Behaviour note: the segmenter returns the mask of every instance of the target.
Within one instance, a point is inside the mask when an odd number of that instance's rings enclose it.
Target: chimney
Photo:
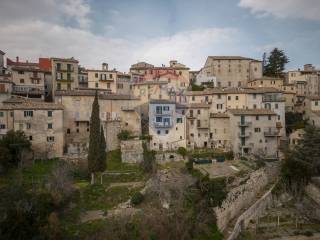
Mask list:
[[[108,64],[106,63],[102,63],[102,70],[108,71]]]
[[[18,64],[19,60],[19,56],[16,56],[16,61]]]

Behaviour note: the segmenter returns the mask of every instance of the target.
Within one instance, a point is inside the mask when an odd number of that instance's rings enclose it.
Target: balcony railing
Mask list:
[[[247,127],[251,125],[251,122],[247,121],[240,121],[239,123],[238,121],[238,126],[243,127]]]
[[[71,64],[71,67],[68,68],[67,66],[66,68],[58,67],[56,65],[55,69],[56,71],[61,72],[74,72],[74,68]]]
[[[64,77],[60,78],[56,77],[56,80],[59,81],[71,81],[69,82],[74,81],[74,77],[72,76],[69,78]]]
[[[124,111],[134,111],[134,107],[132,106],[121,106],[121,110]]]
[[[274,137],[278,136],[279,132],[277,128],[272,128],[270,129],[265,129],[264,132],[264,136],[267,137]]]
[[[243,146],[242,143],[239,143],[239,148],[242,148],[240,149],[245,148],[253,148],[254,146],[254,144],[252,143],[245,143]]]
[[[171,128],[172,126],[172,124],[167,122],[155,122],[154,125],[156,128]]]
[[[44,90],[44,86],[24,85],[16,85],[18,86],[13,86],[13,92],[20,93],[24,93],[37,92],[42,93]]]
[[[173,110],[163,111],[165,110],[160,111],[154,110],[154,114],[157,115],[173,115]]]
[[[285,101],[285,98],[283,97],[275,96],[277,97],[271,96],[273,97],[267,96],[263,96],[262,100],[264,101],[262,102],[281,102]]]
[[[244,133],[241,132],[237,134],[239,135],[238,136],[242,138],[246,138],[251,136],[252,133],[250,132],[242,132]]]
[[[112,78],[99,78],[99,81],[114,81],[114,79]]]

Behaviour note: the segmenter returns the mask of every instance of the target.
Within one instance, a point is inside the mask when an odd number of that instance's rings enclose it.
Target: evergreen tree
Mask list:
[[[285,54],[283,50],[279,50],[278,48],[274,48],[271,52],[268,58],[268,60],[266,65],[264,68],[264,75],[271,77],[281,77],[285,68],[285,63],[286,65],[289,61],[289,59]]]
[[[99,154],[98,154],[100,150],[100,120],[99,107],[97,91],[96,92],[95,97],[92,106],[92,111],[90,121],[90,134],[89,141],[88,162],[88,169],[91,174],[91,184],[94,184],[94,174],[99,171]]]
[[[103,127],[101,126],[100,134],[99,151],[99,158],[98,167],[100,172],[101,172],[105,171],[106,167],[106,142],[104,134]]]

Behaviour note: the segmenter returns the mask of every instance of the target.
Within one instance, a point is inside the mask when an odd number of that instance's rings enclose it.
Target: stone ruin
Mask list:
[[[120,145],[121,151],[122,162],[127,163],[139,163],[143,161],[143,151],[142,140],[134,139],[130,140],[121,141]]]

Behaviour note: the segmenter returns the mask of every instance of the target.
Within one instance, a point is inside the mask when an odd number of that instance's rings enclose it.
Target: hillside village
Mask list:
[[[257,225],[267,226],[260,239],[280,239],[284,236],[312,234],[316,240],[320,238],[319,224],[314,219],[320,220],[320,213],[317,209],[312,217],[295,218],[297,209],[292,206],[283,209],[283,226],[290,222],[290,230],[281,229],[279,217],[272,209],[285,205],[279,200],[270,200],[279,179],[281,163],[286,157],[287,149],[295,150],[301,142],[308,126],[320,128],[320,70],[307,63],[299,69],[280,72],[271,76],[266,73],[266,65],[264,61],[243,56],[209,56],[201,69],[193,70],[176,60],[169,61],[168,65],[156,66],[146,62],[133,63],[127,72],[119,72],[108,63],[103,63],[95,69],[88,69],[73,57],[59,57],[39,58],[37,62],[7,58],[5,52],[0,51],[0,139],[13,132],[22,131],[30,146],[28,152],[19,151],[19,165],[22,169],[22,177],[33,190],[35,185],[46,185],[53,166],[68,164],[79,166],[86,162],[88,157],[91,119],[94,99],[98,101],[100,113],[99,117],[106,144],[106,170],[97,173],[95,185],[90,186],[88,174],[78,169],[73,183],[63,194],[79,191],[77,198],[60,214],[61,225],[68,226],[63,230],[77,239],[104,239],[105,234],[114,233],[109,239],[167,239],[171,227],[164,224],[168,220],[160,209],[176,209],[173,214],[177,220],[189,215],[181,205],[183,192],[191,189],[198,204],[193,207],[192,214],[200,214],[215,229],[208,232],[215,238],[194,238],[202,229],[197,229],[191,239],[241,239],[257,239]],[[142,231],[139,235],[129,238],[123,232],[133,233],[132,229],[121,228],[121,222],[129,221],[129,217],[143,215],[140,225],[162,222],[165,229],[152,229],[158,238],[148,238],[151,233]],[[311,206],[320,206],[318,177],[308,187],[304,211]],[[189,229],[186,221],[172,227],[181,231],[179,236],[170,235],[170,239],[189,239],[181,229]],[[0,178],[0,188],[18,176],[18,172],[9,172],[9,177]],[[214,196],[204,208],[201,201],[212,189]],[[278,217],[277,235],[267,227]],[[307,227],[294,235],[296,224],[291,225],[291,220]],[[108,225],[109,217],[119,229],[100,230]],[[134,203],[133,196],[141,199]],[[145,204],[139,205],[143,196]],[[0,169],[3,176],[7,176],[4,170]],[[158,213],[159,219],[151,218]],[[202,189],[209,189],[205,194]],[[63,239],[58,235],[55,239]]]

